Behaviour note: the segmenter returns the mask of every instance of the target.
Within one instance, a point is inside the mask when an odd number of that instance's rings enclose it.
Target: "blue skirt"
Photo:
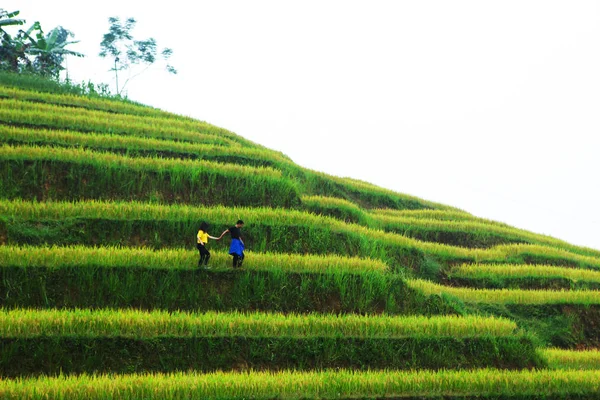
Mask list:
[[[229,251],[230,256],[235,254],[239,256],[243,256],[243,252],[245,248],[244,244],[238,239],[232,239]]]

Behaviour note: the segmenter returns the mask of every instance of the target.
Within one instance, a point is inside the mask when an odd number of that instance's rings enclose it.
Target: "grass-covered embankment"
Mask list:
[[[485,249],[471,249],[415,240],[407,237],[300,211],[268,208],[217,207],[192,207],[185,205],[167,205],[130,202],[36,202],[0,200],[0,240],[6,244],[27,244],[31,243],[65,245],[82,244],[163,247],[191,247],[195,241],[181,232],[195,232],[201,220],[209,221],[217,232],[242,217],[246,222],[245,235],[249,249],[262,252],[269,251],[293,253],[335,254],[368,257],[382,260],[395,269],[406,267],[415,271],[421,276],[433,279],[441,278],[440,271],[445,263],[485,262],[566,264],[572,266],[592,268],[600,266],[600,258],[577,254],[549,246],[533,245],[506,245]]]
[[[24,146],[0,146],[0,170],[4,178],[0,183],[0,189],[5,198],[72,200],[89,199],[153,200],[168,203],[250,205],[274,205],[293,207],[299,204],[298,187],[289,180],[282,177],[280,171],[266,167],[256,167],[201,161],[155,158],[135,158],[107,153],[100,153],[87,150]]]
[[[538,351],[548,364],[548,367],[553,369],[570,370],[600,370],[600,351],[597,349],[577,351],[553,348],[547,348]]]
[[[590,290],[576,290],[572,291],[564,290],[531,290],[509,289],[481,289],[461,287],[451,287],[424,280],[409,280],[409,286],[426,294],[431,295],[436,295],[445,294],[453,296],[467,303],[504,304],[565,304],[600,305],[600,291]]]
[[[391,368],[396,369],[431,368],[523,368],[543,365],[529,337],[518,333],[514,323],[503,319],[475,317],[432,317],[414,316],[406,317],[309,314],[305,315],[249,313],[169,313],[160,311],[144,312],[129,310],[17,310],[0,312],[0,344],[3,355],[0,359],[0,372],[5,376],[40,374],[99,372],[185,371],[192,368],[199,371],[231,369],[254,369]]]
[[[461,266],[453,269],[449,276],[449,283],[454,285],[481,288],[554,289],[600,289],[600,272],[595,265],[591,269],[560,267],[549,265],[503,264],[464,264]]]
[[[66,129],[84,132],[109,133],[184,141],[192,143],[203,143],[207,136],[212,137],[215,142],[225,145],[236,145],[258,146],[239,136],[212,125],[198,121],[178,118],[161,118],[142,116],[85,109],[78,109],[75,113],[71,107],[64,107],[51,104],[35,103],[11,99],[0,99],[0,122],[6,125],[40,127],[51,129]]]
[[[342,257],[333,255],[328,256],[249,252],[243,269],[234,270],[230,267],[231,257],[225,253],[213,251],[209,270],[199,269],[197,265],[198,255],[196,250],[176,249],[164,249],[157,251],[142,248],[90,247],[65,247],[1,246],[0,251],[0,292],[5,293],[0,300],[2,307],[68,307],[132,307],[145,309],[194,310],[254,310],[300,312],[311,310],[323,312],[408,314],[422,313],[429,314],[452,313],[452,309],[440,301],[429,299],[408,287],[399,275],[385,273],[388,267],[379,260]]]
[[[281,154],[267,149],[237,146],[234,152],[231,147],[216,143],[211,143],[208,139],[206,143],[191,143],[180,141],[111,134],[85,133],[73,131],[52,129],[39,129],[32,127],[19,127],[4,125],[0,125],[0,142],[15,145],[44,146],[87,149],[127,155],[131,157],[156,157],[201,160],[206,160],[243,165],[258,166],[269,166],[282,170],[291,168],[298,169],[293,163]]]

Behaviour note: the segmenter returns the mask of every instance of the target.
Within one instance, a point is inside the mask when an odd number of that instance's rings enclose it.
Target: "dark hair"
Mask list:
[[[244,221],[240,219],[241,220],[238,220],[236,224],[240,224],[243,225],[244,223]]]
[[[204,222],[201,222],[199,230],[201,230],[205,232],[207,232],[208,228],[209,228],[209,224],[207,222],[203,221]]]

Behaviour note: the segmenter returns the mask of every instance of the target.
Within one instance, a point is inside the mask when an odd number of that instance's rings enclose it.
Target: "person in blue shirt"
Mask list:
[[[242,220],[238,220],[236,224],[224,231],[221,235],[217,240],[219,240],[225,235],[229,233],[231,236],[231,243],[229,251],[229,254],[233,256],[233,268],[241,268],[244,258],[244,251],[245,247],[241,233],[241,229],[244,225],[244,222]]]

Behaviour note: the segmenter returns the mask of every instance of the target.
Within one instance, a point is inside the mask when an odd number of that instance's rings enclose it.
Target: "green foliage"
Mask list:
[[[6,34],[5,27],[10,26],[16,26],[23,25],[26,21],[22,19],[14,18],[20,14],[20,11],[7,12],[6,10],[0,8],[0,34]]]
[[[78,42],[67,40],[75,35],[61,26],[55,28],[45,35],[40,23],[36,21],[28,30],[19,30],[17,34],[12,36],[3,28],[7,26],[22,25],[24,20],[14,18],[19,12],[8,13],[0,8],[0,33],[2,46],[0,52],[0,69],[20,73],[26,72],[57,79],[60,71],[64,69],[62,65],[66,56],[84,57],[83,54],[67,49],[67,47]]]
[[[25,52],[24,44],[18,38],[11,35],[4,29],[11,26],[19,26],[24,24],[26,20],[14,18],[19,15],[20,11],[8,12],[3,9],[0,9],[0,70],[19,71],[20,64],[30,62]]]

